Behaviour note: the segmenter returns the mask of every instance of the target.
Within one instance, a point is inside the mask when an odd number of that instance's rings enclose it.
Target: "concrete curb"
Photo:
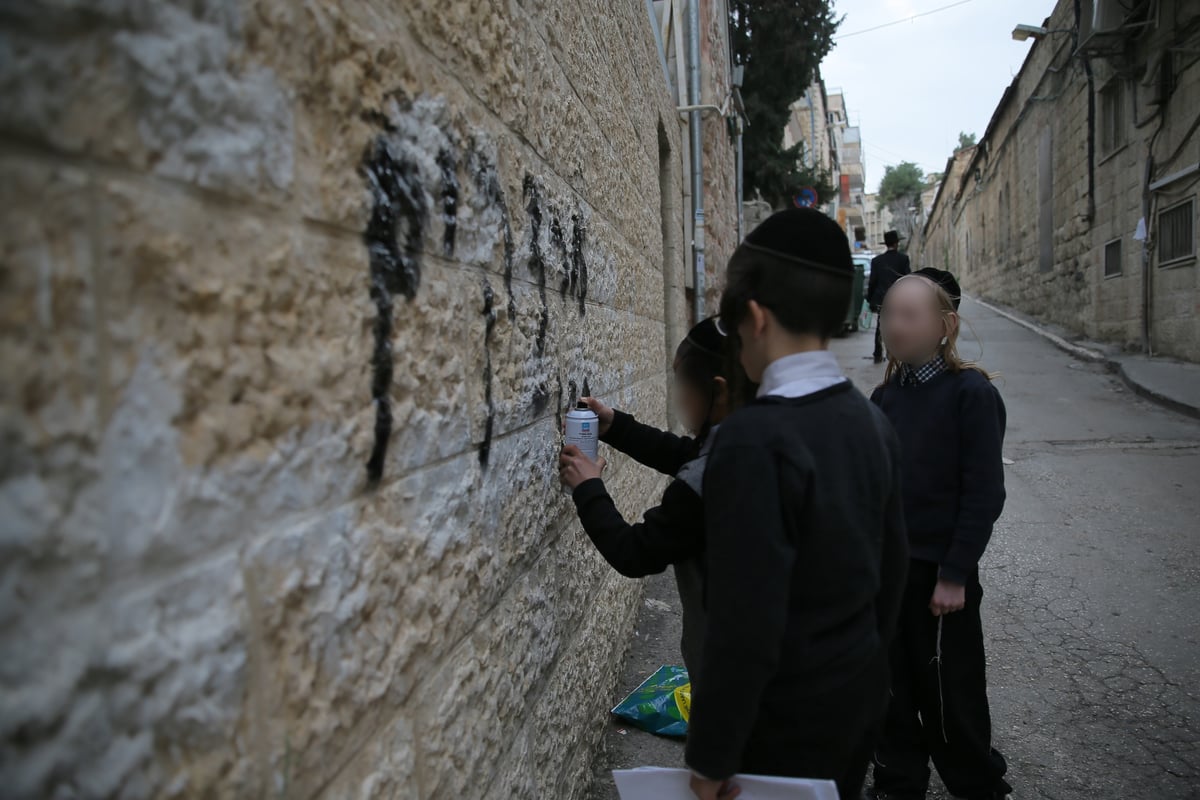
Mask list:
[[[972,301],[1047,340],[1063,351],[1080,360],[1102,364],[1110,371],[1118,375],[1129,389],[1138,395],[1173,411],[1195,418],[1200,419],[1200,408],[1167,396],[1132,378],[1128,373],[1120,359],[1112,357],[1102,352],[1072,343],[1043,327],[1019,316],[1003,308],[971,295],[967,295]]]
[[[972,301],[1046,339],[1060,349],[1081,360],[1105,364],[1111,371],[1119,371],[1119,364],[1103,353],[1070,342],[1042,327],[1018,316],[1002,308],[971,295],[966,295]]]
[[[1167,396],[1152,389],[1148,386],[1133,379],[1127,372],[1123,364],[1110,360],[1109,365],[1110,369],[1114,369],[1128,388],[1136,394],[1169,409],[1196,419],[1200,419],[1200,408]]]

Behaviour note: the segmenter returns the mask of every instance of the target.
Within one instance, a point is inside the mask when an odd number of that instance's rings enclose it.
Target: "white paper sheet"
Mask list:
[[[621,800],[695,800],[695,796],[689,788],[690,774],[689,770],[652,767],[643,767],[631,770],[614,770],[613,775]],[[758,776],[737,775],[733,780],[742,789],[739,800],[839,800],[835,783],[831,781]]]

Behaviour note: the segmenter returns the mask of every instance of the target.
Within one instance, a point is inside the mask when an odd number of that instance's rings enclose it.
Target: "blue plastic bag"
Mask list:
[[[662,666],[612,709],[612,713],[638,728],[654,734],[673,737],[686,737],[691,701],[691,687],[687,669],[676,666]]]

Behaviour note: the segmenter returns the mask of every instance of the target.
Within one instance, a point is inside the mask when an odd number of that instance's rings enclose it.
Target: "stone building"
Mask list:
[[[866,173],[865,156],[862,148],[861,129],[850,123],[844,93],[839,89],[828,94],[828,121],[837,169],[834,186],[837,192],[831,213],[847,233],[851,242],[862,241],[859,235],[865,235],[865,197]]]
[[[878,194],[867,194],[864,198],[864,224],[866,235],[865,244],[869,250],[884,250],[883,237],[886,232],[893,229],[893,215],[889,205],[880,203]]]
[[[827,95],[824,81],[818,72],[813,82],[806,90],[803,96],[792,103],[783,136],[783,147],[789,148],[799,143],[803,144],[802,164],[807,167],[827,173],[832,177],[836,171],[836,166],[828,120]]]
[[[941,182],[935,187],[932,200],[928,205],[922,225],[918,225],[908,246],[910,257],[916,260],[919,266],[930,266],[964,273],[964,268],[957,263],[957,256],[951,256],[957,241],[952,238],[952,232],[959,230],[952,220],[956,203],[943,195],[956,191],[963,183],[963,178],[967,165],[973,158],[976,144],[956,150],[948,159]],[[925,206],[925,192],[921,203]]]
[[[1196,261],[1197,186],[1200,182],[1200,139],[1196,135],[1200,105],[1200,7],[1184,0],[1126,3],[1116,0],[1060,1],[1044,24],[1015,32],[1038,37],[1017,76],[1005,92],[979,145],[953,160],[922,236],[919,262],[960,271],[964,288],[1086,336],[1153,353],[1200,361],[1200,297]]]
[[[564,410],[585,388],[653,423],[666,424],[669,356],[688,323],[685,134],[648,4],[529,0],[296,3],[274,0],[118,1],[9,5],[0,13],[0,163],[5,225],[0,237],[0,351],[3,355],[0,574],[0,780],[5,798],[76,797],[371,798],[580,797],[641,591],[593,553],[556,478],[557,429]],[[710,292],[736,240],[734,157],[725,121],[707,117],[704,134]],[[729,86],[724,3],[702,3],[704,95],[719,105]],[[654,502],[663,482],[619,457],[606,476],[622,510],[632,516]]]

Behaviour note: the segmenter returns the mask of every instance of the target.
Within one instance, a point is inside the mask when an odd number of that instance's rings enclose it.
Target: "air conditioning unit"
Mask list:
[[[1110,52],[1121,47],[1125,35],[1124,26],[1128,13],[1125,3],[1120,0],[1080,0],[1079,50],[1085,52]]]

